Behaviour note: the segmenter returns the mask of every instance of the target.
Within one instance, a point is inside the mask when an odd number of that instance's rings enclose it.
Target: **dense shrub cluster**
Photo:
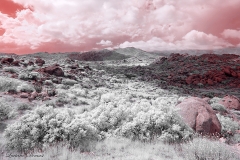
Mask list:
[[[22,72],[18,75],[18,79],[24,80],[28,81],[26,80],[36,80],[40,78],[42,76],[37,72]]]
[[[45,106],[41,106],[35,110],[30,112],[22,117],[19,122],[16,122],[8,127],[5,131],[5,137],[9,140],[7,144],[8,149],[14,149],[21,152],[26,152],[38,148],[40,149],[44,147],[45,144],[52,144],[61,141],[65,141],[69,142],[70,146],[68,146],[73,148],[78,147],[81,145],[87,146],[91,141],[99,139],[98,138],[97,130],[94,126],[82,119],[77,119],[74,112],[70,110],[65,110],[59,111],[50,106],[49,107]]]
[[[11,78],[0,76],[0,91],[4,92],[8,91],[9,92],[31,92],[35,91],[34,87],[31,85],[25,82],[23,82],[19,80]]]
[[[174,142],[182,140],[189,139],[192,135],[192,130],[185,124],[174,110],[173,108],[174,100],[172,100],[176,98],[159,98],[155,100],[151,100],[143,99],[137,101],[133,103],[130,103],[129,94],[121,98],[113,93],[109,93],[102,95],[100,105],[91,111],[86,113],[83,117],[86,119],[92,120],[92,122],[101,132],[105,132],[117,134],[126,137],[133,139],[144,140],[152,140],[153,138],[157,138],[162,140],[166,142]]]
[[[223,116],[219,114],[217,114],[217,116],[221,124],[222,128],[221,133],[226,137],[228,137],[234,134],[236,130],[239,130],[240,128],[239,124],[238,123],[238,122],[232,120],[231,118]]]
[[[7,128],[5,134],[8,140],[9,140],[8,147],[22,151],[26,151],[35,148],[41,148],[44,144],[53,143],[60,141],[65,141],[69,143],[70,147],[86,146],[84,148],[92,142],[105,137],[108,135],[118,135],[136,140],[148,141],[156,138],[166,142],[174,142],[189,139],[193,134],[192,130],[183,123],[181,119],[174,110],[173,107],[177,100],[175,97],[166,99],[167,98],[160,98],[153,100],[139,99],[134,102],[130,102],[133,97],[127,94],[125,96],[112,93],[107,93],[109,94],[103,95],[98,106],[90,111],[86,111],[80,114],[77,114],[69,109],[58,111],[60,110],[52,107],[42,106],[33,111],[30,112],[21,118],[20,121],[15,123]],[[106,98],[111,96],[111,99]]]

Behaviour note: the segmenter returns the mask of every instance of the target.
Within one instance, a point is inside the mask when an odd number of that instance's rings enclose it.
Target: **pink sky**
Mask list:
[[[230,0],[226,1],[218,0],[211,0],[207,1],[203,0],[123,0],[119,1],[115,0],[1,0],[0,9],[0,52],[16,53],[21,54],[39,52],[57,52],[86,51],[94,49],[136,47],[148,51],[160,50],[183,49],[214,49],[228,47],[240,46],[240,0]]]

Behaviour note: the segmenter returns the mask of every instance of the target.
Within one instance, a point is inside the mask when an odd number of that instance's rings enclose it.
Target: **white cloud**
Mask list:
[[[225,29],[222,34],[225,38],[236,38],[240,39],[240,30],[226,29]]]
[[[107,46],[111,46],[113,43],[111,41],[107,40],[106,41],[102,40],[98,43],[96,44],[101,45],[105,47]]]
[[[4,35],[0,36],[1,43],[12,43],[21,46],[25,46],[34,50],[43,47],[47,43],[59,42],[68,46],[83,47],[85,51],[94,48],[110,46],[113,47],[118,46],[128,46],[133,45],[150,50],[173,48],[180,48],[180,44],[186,47],[201,48],[215,47],[230,46],[225,41],[215,36],[217,34],[204,34],[212,32],[203,31],[194,27],[203,25],[199,20],[203,19],[211,13],[210,11],[223,6],[216,0],[204,2],[201,0],[184,0],[180,1],[170,0],[123,0],[119,1],[107,0],[31,0],[12,0],[24,6],[32,8],[32,10],[26,9],[18,12],[15,19],[0,13],[1,28],[5,30]],[[227,6],[240,4],[237,0],[230,0],[223,4]],[[226,36],[235,36],[227,30],[222,33]],[[193,30],[200,30],[201,32]]]
[[[215,36],[194,30],[192,30],[184,36],[181,40],[174,42],[169,42],[165,41],[160,38],[154,37],[146,41],[129,42],[127,41],[119,45],[118,47],[123,48],[129,47],[133,47],[142,49],[146,51],[165,50],[175,50],[194,49],[215,49],[233,46],[231,44]]]

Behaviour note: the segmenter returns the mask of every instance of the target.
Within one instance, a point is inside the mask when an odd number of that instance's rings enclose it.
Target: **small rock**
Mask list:
[[[235,96],[232,96],[228,95],[223,98],[221,99],[219,103],[223,105],[227,108],[231,109],[240,110],[240,103],[239,99]]]
[[[45,61],[40,58],[37,58],[35,61],[35,63],[39,66],[43,66],[44,63],[45,65]]]
[[[28,98],[29,96],[29,94],[27,93],[21,93],[20,96],[20,98]]]
[[[17,61],[13,61],[12,64],[14,66],[20,66],[20,61],[16,60]]]

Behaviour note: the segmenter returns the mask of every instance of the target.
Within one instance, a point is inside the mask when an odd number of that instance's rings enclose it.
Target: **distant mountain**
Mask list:
[[[195,55],[210,54],[208,53],[215,54],[233,54],[240,55],[240,47],[230,47],[226,48],[210,50],[172,50],[160,51],[156,51],[150,52],[156,54],[160,56],[165,56],[167,57],[173,53],[175,53],[186,54],[186,53],[190,55]]]
[[[157,54],[144,51],[143,50],[132,47],[126,47],[128,48],[123,48],[115,49],[114,51],[121,54],[131,57],[135,57],[142,60],[149,59],[155,59],[159,57]]]
[[[118,60],[123,60],[131,57],[123,54],[118,53],[118,52],[105,49],[103,50],[95,51],[91,51],[82,53],[78,54],[80,53],[73,53],[68,55],[69,58],[73,60],[88,61],[101,61]]]

